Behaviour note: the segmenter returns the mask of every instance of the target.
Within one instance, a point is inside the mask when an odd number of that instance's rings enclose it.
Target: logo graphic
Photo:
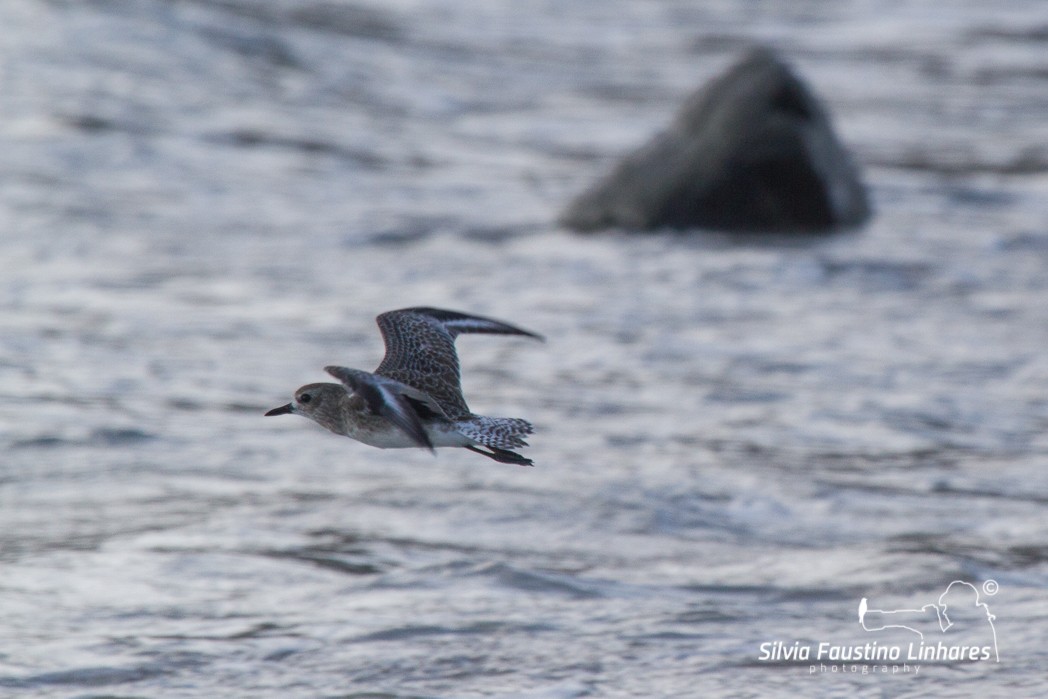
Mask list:
[[[922,640],[922,651],[926,637],[941,637],[948,641],[977,638],[988,628],[989,645],[966,647],[979,649],[978,657],[967,657],[963,659],[989,659],[987,648],[992,649],[992,658],[999,663],[996,630],[993,623],[996,617],[991,612],[988,605],[981,601],[979,589],[970,583],[956,580],[950,583],[935,603],[926,604],[916,609],[901,609],[888,611],[869,608],[867,598],[862,598],[858,608],[859,624],[869,633],[893,628],[902,629],[913,633]],[[987,580],[983,585],[983,591],[988,597],[996,594],[1000,586],[993,580]],[[940,641],[936,647],[958,648],[963,646],[953,643],[948,645]],[[923,659],[962,659],[950,657],[933,657]]]
[[[858,620],[864,642],[810,642],[777,640],[760,643],[758,661],[790,665],[808,663],[809,674],[837,673],[886,674],[919,674],[924,663],[945,664],[955,662],[1000,661],[994,622],[996,618],[985,600],[997,594],[1000,586],[993,580],[986,580],[980,588],[970,582],[955,579],[938,595],[921,604],[895,609],[873,609],[867,597],[863,597],[858,604]]]

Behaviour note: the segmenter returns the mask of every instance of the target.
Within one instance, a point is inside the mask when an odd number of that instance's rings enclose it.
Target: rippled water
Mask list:
[[[133,697],[1031,696],[1043,693],[1048,571],[1048,356],[1048,17],[1040,3],[598,3],[107,2],[20,1],[0,4],[0,446],[0,696]],[[777,46],[829,105],[842,136],[863,163],[877,213],[865,231],[821,238],[731,238],[719,235],[571,235],[551,223],[568,198],[669,119],[682,97],[757,40]],[[466,393],[477,412],[531,418],[534,470],[496,464],[464,451],[379,451],[326,433],[304,420],[261,418],[332,362],[371,370],[382,355],[375,314],[418,303],[493,315],[548,335],[546,345],[495,336],[460,339]],[[794,659],[761,660],[761,644],[891,643],[905,636],[865,632],[855,621],[860,598],[881,611],[931,603],[957,578],[978,586],[994,616],[1001,662],[944,662],[888,677]]]

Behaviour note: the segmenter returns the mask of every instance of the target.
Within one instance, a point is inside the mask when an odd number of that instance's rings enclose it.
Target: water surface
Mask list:
[[[0,6],[0,302],[0,694],[21,697],[212,697],[1018,696],[1044,691],[1048,389],[1048,125],[1048,18],[1039,4],[899,3],[516,3],[86,2],[27,1]],[[669,119],[683,97],[757,40],[776,46],[824,99],[865,171],[877,215],[864,231],[810,239],[687,235],[569,234],[553,224],[561,205]],[[383,353],[373,316],[387,309],[424,304],[493,315],[547,335],[547,344],[491,336],[460,339],[466,394],[477,412],[532,419],[534,470],[493,463],[464,451],[379,451],[328,434],[302,419],[261,417],[332,362],[371,370]],[[760,644],[902,642],[906,635],[873,635],[855,623],[860,598],[882,611],[933,602],[956,578],[977,585],[994,615],[1001,662],[944,662],[893,676],[816,670],[807,661],[761,661]]]

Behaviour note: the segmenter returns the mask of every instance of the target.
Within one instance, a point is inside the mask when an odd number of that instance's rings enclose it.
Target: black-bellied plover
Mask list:
[[[324,369],[343,383],[312,383],[297,389],[292,402],[269,411],[264,415],[298,414],[309,418],[330,431],[379,448],[423,447],[433,451],[435,447],[463,447],[503,463],[532,465],[532,461],[512,450],[528,445],[522,437],[532,433],[532,424],[520,418],[494,418],[472,414],[462,394],[459,363],[453,340],[461,333],[520,335],[543,340],[542,336],[496,320],[441,309],[418,307],[385,312],[376,319],[385,343],[386,354],[374,373],[332,365]]]

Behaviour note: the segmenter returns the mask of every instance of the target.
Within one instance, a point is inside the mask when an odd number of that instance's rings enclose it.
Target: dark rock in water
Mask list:
[[[853,161],[834,133],[827,114],[809,90],[772,51],[758,47],[723,75],[692,95],[669,128],[619,163],[609,175],[578,197],[561,213],[561,224],[583,232],[608,228],[642,229],[696,227],[738,231],[784,231],[813,232],[860,225],[870,216],[867,196]]]

